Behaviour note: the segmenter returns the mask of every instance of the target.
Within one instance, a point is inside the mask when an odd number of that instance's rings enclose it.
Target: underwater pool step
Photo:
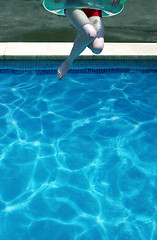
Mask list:
[[[52,42],[43,43],[35,42],[8,42],[6,43],[0,43],[0,60],[37,60],[41,59],[50,60],[62,60],[66,58],[69,54],[71,50],[73,43],[71,42],[58,42],[60,43]],[[98,55],[93,54],[90,49],[86,48],[84,52],[77,59],[119,59],[142,59],[146,60],[148,59],[153,60],[157,60],[157,43],[105,43],[104,49],[102,53]]]

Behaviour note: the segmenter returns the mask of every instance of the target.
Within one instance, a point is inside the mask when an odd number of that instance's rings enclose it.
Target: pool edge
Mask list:
[[[58,42],[60,43],[52,42],[46,42],[48,43],[42,42],[43,43],[37,42],[2,42],[0,45],[0,60],[58,60],[62,60],[66,58],[69,54],[71,50],[73,43],[69,42]],[[142,60],[157,60],[157,43],[105,43],[104,49],[102,53],[98,55],[93,54],[87,47],[82,54],[76,60],[86,59],[91,60],[133,60],[137,59]]]

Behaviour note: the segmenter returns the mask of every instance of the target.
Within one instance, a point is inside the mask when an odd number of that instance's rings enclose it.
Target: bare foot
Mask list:
[[[70,65],[67,60],[65,60],[57,71],[59,78],[60,81],[66,74],[69,69]]]

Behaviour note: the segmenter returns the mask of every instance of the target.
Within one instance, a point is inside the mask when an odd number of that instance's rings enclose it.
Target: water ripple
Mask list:
[[[58,82],[56,77],[52,76],[29,74],[7,76],[7,74],[2,75],[0,93],[0,209],[0,219],[1,223],[0,236],[2,240],[32,239],[43,240],[61,240],[109,239],[118,240],[155,240],[157,235],[157,206],[156,202],[157,194],[156,188],[157,180],[157,153],[156,149],[157,143],[157,92],[156,73],[142,73],[130,72],[95,76],[90,74],[66,77],[65,81]]]

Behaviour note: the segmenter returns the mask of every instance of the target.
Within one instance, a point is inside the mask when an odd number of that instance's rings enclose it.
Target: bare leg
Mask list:
[[[60,80],[64,77],[67,72],[69,68],[73,62],[83,51],[96,37],[97,34],[95,29],[86,15],[81,9],[68,9],[70,10],[66,10],[66,15],[70,21],[77,29],[79,33],[78,34],[74,42],[74,43],[73,47],[69,56],[62,64],[58,70],[58,72],[59,80]]]
[[[95,16],[91,17],[89,19],[91,23],[94,27],[96,29],[97,35],[93,42],[88,45],[90,46],[88,46],[92,51],[92,52],[96,54],[100,54],[104,47],[104,28],[102,20],[102,18]]]
[[[59,80],[61,80],[65,75],[69,69],[74,60],[81,54],[91,41],[93,41],[94,37],[95,36],[91,37],[93,36],[87,37],[89,36],[85,37],[84,35],[80,34],[79,34],[74,42],[74,43],[73,47],[69,56],[62,64],[58,70]],[[84,28],[89,27],[88,24],[84,26]]]

